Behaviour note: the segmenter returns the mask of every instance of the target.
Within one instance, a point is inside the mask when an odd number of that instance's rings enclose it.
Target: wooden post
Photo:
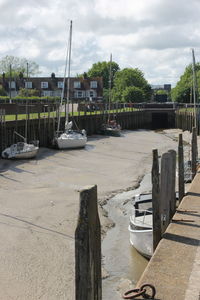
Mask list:
[[[80,208],[77,227],[75,233],[75,269],[76,295],[75,300],[101,300],[102,298],[101,268],[101,238],[100,223],[98,214],[97,197],[97,185],[90,187],[85,189],[80,192]]]
[[[171,155],[171,189],[169,189],[170,208],[170,221],[175,213],[176,209],[176,190],[175,192],[176,184],[176,151],[174,150],[170,150],[168,151]]]
[[[192,179],[194,178],[196,174],[196,170],[197,156],[198,155],[197,152],[197,132],[195,127],[193,127],[192,130]]]
[[[173,150],[163,154],[161,160],[161,176],[160,197],[160,204],[161,224],[161,234],[163,234],[169,224],[170,221],[171,209],[173,205],[175,196],[174,185],[175,187],[174,176],[174,172],[173,168],[174,162],[174,157]]]
[[[152,177],[152,200],[153,220],[153,250],[154,252],[161,238],[161,228],[160,209],[160,198],[159,171],[158,151],[157,149],[153,149],[153,156],[152,173],[151,171]]]
[[[179,196],[179,203],[180,203],[185,194],[184,176],[184,163],[183,146],[183,141],[182,134],[179,134],[178,152],[178,178]]]

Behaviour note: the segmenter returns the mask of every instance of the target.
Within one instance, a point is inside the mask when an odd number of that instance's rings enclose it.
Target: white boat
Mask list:
[[[28,159],[36,157],[37,154],[39,150],[39,141],[37,140],[27,143],[27,122],[28,122],[27,118],[28,110],[28,105],[26,100],[26,113],[25,132],[25,137],[19,134],[18,132],[14,131],[14,135],[15,134],[24,140],[22,141],[24,142],[19,142],[15,143],[3,150],[1,154],[2,158],[9,159]],[[28,62],[27,64],[27,81],[28,79]]]
[[[72,128],[73,124],[71,120],[69,123],[69,101],[70,79],[70,70],[71,52],[72,30],[72,20],[70,23],[69,45],[69,51],[67,51],[65,70],[63,82],[62,94],[61,95],[60,107],[58,115],[58,121],[57,130],[55,134],[55,136],[53,140],[53,145],[57,146],[59,150],[60,149],[67,149],[80,148],[85,147],[87,141],[87,137],[86,132],[83,128],[83,130],[73,130]],[[65,83],[67,66],[68,64],[68,70],[67,91],[67,106],[66,115],[65,128],[64,132],[60,132],[60,119],[61,109],[63,101],[64,95]]]
[[[62,133],[58,136],[55,138],[55,142],[56,142],[59,149],[81,148],[84,147],[87,141],[86,131],[84,130],[80,131],[76,131],[68,128],[71,126],[72,126],[72,121],[67,124],[66,125],[67,128],[64,133]]]
[[[130,217],[130,223],[128,228],[130,235],[130,242],[133,247],[144,256],[148,258],[152,257],[153,249],[153,241],[152,218],[152,194],[148,193],[150,194],[140,194],[136,196],[135,195],[135,199],[133,211],[132,215]]]
[[[28,144],[25,142],[19,142],[15,144],[14,144],[2,151],[2,158],[11,159],[27,159],[36,157],[36,156],[38,152],[39,148],[37,145],[33,144]]]

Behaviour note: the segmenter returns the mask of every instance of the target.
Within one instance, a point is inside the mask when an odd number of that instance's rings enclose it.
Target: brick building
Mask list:
[[[29,89],[36,89],[38,92],[38,96],[44,97],[57,96],[61,96],[62,91],[63,87],[63,77],[56,77],[53,72],[50,77],[33,77],[25,78],[22,73],[18,78],[10,78],[12,79],[5,78],[4,73],[0,79],[0,83],[6,92],[9,97],[9,94],[12,98],[18,95],[20,89],[24,88]],[[70,98],[77,102],[84,100],[88,100],[96,102],[97,101],[101,101],[103,97],[103,81],[102,77],[89,78],[90,77],[84,77],[74,77],[70,78],[70,83],[69,94]],[[67,98],[67,77],[65,83],[65,90],[64,97]]]

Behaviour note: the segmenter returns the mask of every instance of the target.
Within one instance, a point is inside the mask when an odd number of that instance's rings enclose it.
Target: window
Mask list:
[[[60,88],[63,88],[63,81],[58,81],[57,85],[59,89]]]
[[[90,91],[89,97],[92,97],[90,98],[94,97],[94,95],[93,91]]]
[[[41,82],[41,88],[48,88],[48,82]]]
[[[9,80],[9,88],[14,89],[16,88],[16,84],[15,81],[11,81],[11,83]]]
[[[90,84],[90,88],[97,88],[97,81],[91,81]]]
[[[83,91],[75,91],[74,96],[76,98],[84,98],[85,96],[85,92]]]
[[[25,88],[30,89],[32,89],[32,82],[25,82]]]
[[[81,85],[80,81],[74,81],[74,88],[80,88],[81,86]]]

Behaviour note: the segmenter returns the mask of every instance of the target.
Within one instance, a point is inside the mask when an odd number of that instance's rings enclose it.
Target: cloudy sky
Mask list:
[[[63,76],[67,40],[68,40],[70,20],[73,20],[72,65],[72,75],[86,71],[97,61],[109,61],[110,52],[113,56],[113,60],[119,64],[120,68],[129,67],[138,68],[143,71],[145,77],[150,84],[159,84],[170,83],[174,86],[187,65],[192,62],[191,47],[195,50],[196,61],[200,61],[200,0],[71,0],[0,0],[0,59],[7,55],[23,57],[36,62],[40,67],[40,76],[49,76],[53,71],[58,76]]]

